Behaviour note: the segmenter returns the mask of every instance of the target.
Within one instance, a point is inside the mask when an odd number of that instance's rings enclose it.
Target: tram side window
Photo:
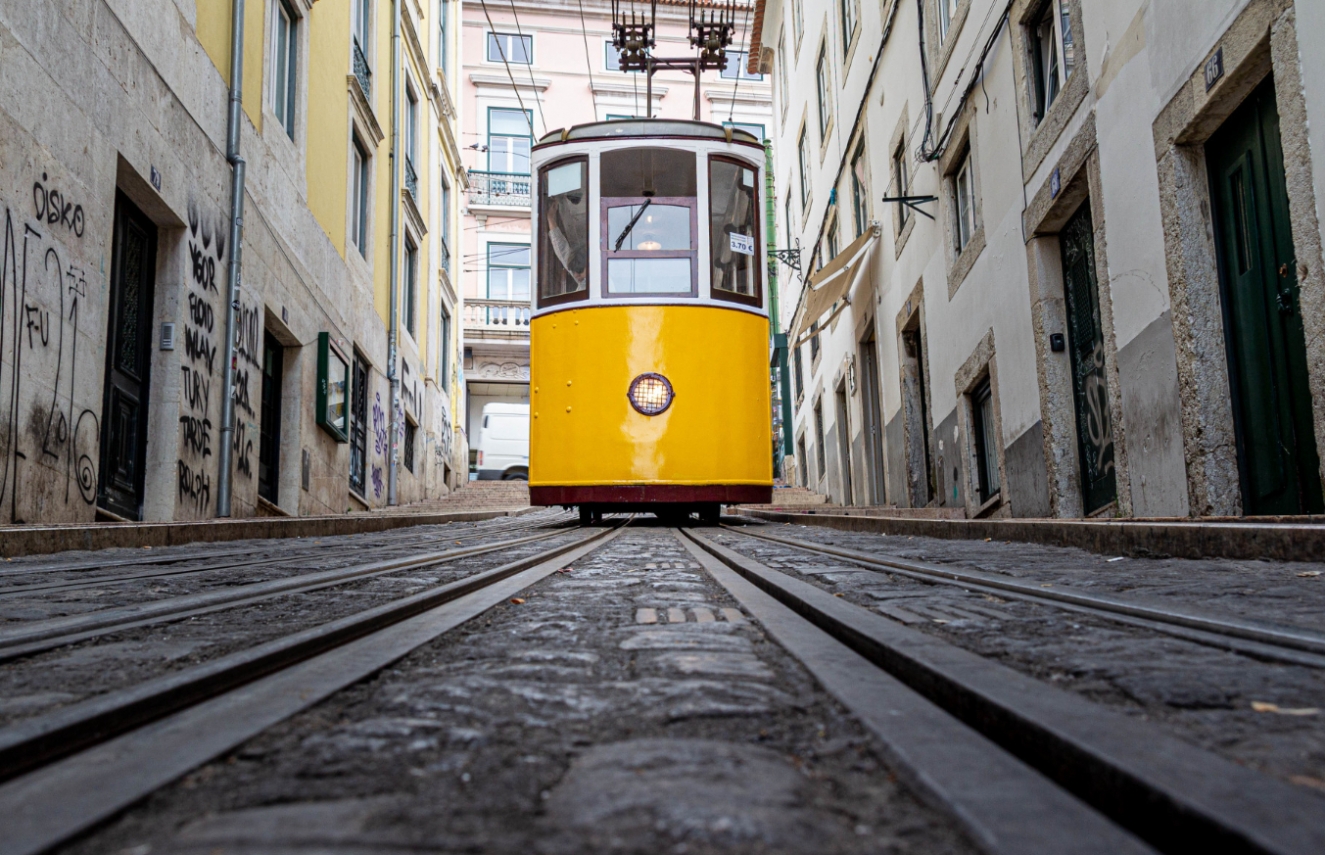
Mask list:
[[[587,297],[589,204],[587,158],[582,157],[553,164],[542,169],[539,178],[539,255],[538,288],[540,306]]]
[[[760,301],[757,216],[758,212],[757,177],[755,170],[742,162],[714,156],[710,162],[710,233],[712,294],[714,298],[757,305]]]
[[[697,289],[697,195],[696,156],[693,152],[660,148],[632,148],[603,153],[601,164],[601,194],[604,213],[602,220],[606,292],[608,296],[639,295],[693,296]]]

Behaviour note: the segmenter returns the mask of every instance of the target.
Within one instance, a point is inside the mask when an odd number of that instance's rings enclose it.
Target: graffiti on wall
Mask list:
[[[184,314],[184,349],[180,364],[180,439],[177,465],[177,501],[180,509],[196,516],[206,516],[211,510],[211,486],[215,460],[213,452],[213,432],[219,421],[219,403],[214,404],[214,395],[219,396],[223,367],[217,359],[218,344],[222,337],[218,322],[220,294],[217,283],[218,274],[224,270],[226,235],[223,218],[207,216],[190,202],[187,247],[188,284]]]
[[[43,172],[31,185],[31,209],[4,205],[0,258],[0,519],[6,522],[81,517],[96,500],[100,430],[96,397],[96,365],[87,363],[98,352],[89,340],[88,328],[99,319],[87,295],[101,291],[88,285],[91,274],[80,262],[86,220],[83,207]]]

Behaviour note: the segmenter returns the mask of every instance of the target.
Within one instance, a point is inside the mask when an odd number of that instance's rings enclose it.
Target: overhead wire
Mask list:
[[[596,97],[594,95],[595,88],[593,78],[591,54],[587,34],[587,25],[585,19],[583,4],[583,0],[578,0],[580,19],[585,52],[586,66],[589,78],[591,93],[591,101],[594,106],[594,122],[598,121]]]
[[[750,11],[753,2],[745,4],[745,14],[742,26],[742,33],[740,45],[746,48],[743,52],[748,58],[748,43],[747,38],[749,34],[748,27]],[[728,123],[732,123],[734,119],[734,112],[737,95],[742,77],[742,69],[738,63],[736,71],[736,82],[733,88],[732,98],[729,111]]]
[[[525,57],[531,61],[526,66],[532,90],[533,90],[540,119],[544,128],[544,134],[548,132],[548,128],[541,101],[541,97],[533,76],[532,69],[532,57]],[[510,7],[513,14],[518,36],[521,40],[523,46],[524,37],[516,9],[514,0],[509,0]]]
[[[511,83],[513,90],[521,109],[527,120],[531,138],[536,137],[532,122],[532,113],[526,109],[524,104],[500,39],[496,38],[499,53]],[[496,36],[496,29],[491,17],[485,0],[479,0],[489,27],[489,32]]]

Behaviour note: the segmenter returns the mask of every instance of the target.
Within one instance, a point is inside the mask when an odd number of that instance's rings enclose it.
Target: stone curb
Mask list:
[[[1144,557],[1265,559],[1283,561],[1325,561],[1325,524],[1165,520],[1128,521],[1029,519],[964,520],[916,519],[838,514],[815,512],[810,513],[741,508],[739,512],[765,521],[801,524],[865,533],[957,539],[1013,541],[1084,549],[1093,553]]]
[[[298,517],[270,517],[208,520],[187,522],[131,523],[110,522],[89,524],[14,526],[0,527],[0,557],[40,555],[73,550],[97,550],[116,547],[125,548],[159,547],[235,540],[331,536],[379,532],[406,527],[486,520],[497,517],[522,515],[536,509],[527,507],[513,510],[471,511],[421,513],[357,514]]]

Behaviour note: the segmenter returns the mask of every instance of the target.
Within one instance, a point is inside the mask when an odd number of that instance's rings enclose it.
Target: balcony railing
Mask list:
[[[404,159],[405,187],[415,201],[418,202],[418,177],[409,155],[405,155]]]
[[[480,298],[465,298],[463,319],[466,328],[475,329],[488,329],[524,332],[528,331],[530,321],[531,307],[527,300],[517,301]]]
[[[365,99],[371,103],[371,82],[372,74],[365,56],[356,38],[353,43],[353,69]]]
[[[502,173],[470,170],[469,175],[470,180],[468,192],[470,205],[484,205],[518,207],[530,207],[530,192],[531,180],[529,174]]]

